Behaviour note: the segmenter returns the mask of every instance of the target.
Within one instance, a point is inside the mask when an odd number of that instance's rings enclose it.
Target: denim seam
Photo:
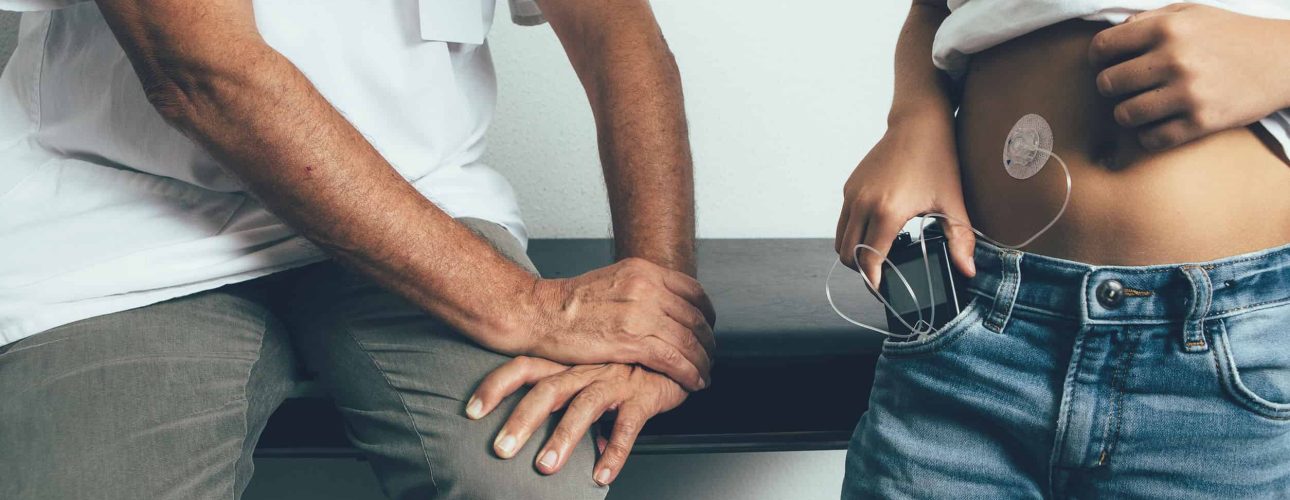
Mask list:
[[[1001,261],[1010,268],[1001,271],[1003,278],[996,293],[990,312],[984,322],[987,327],[996,333],[1002,333],[1017,299],[1020,282],[1020,255],[1016,255],[1016,260],[1009,264],[1008,254],[1000,254]],[[1006,306],[1006,311],[1000,311],[1000,298],[1004,299]],[[996,319],[1000,317],[1004,319]]]
[[[1285,298],[1281,299],[1278,299],[1256,303],[1213,312],[1206,319],[1216,319],[1217,316],[1227,315],[1231,313],[1244,311],[1249,309],[1271,307],[1286,304],[1290,304],[1290,298]]]
[[[1078,306],[1080,313],[1080,320],[1086,324],[1091,320],[1090,304],[1088,293],[1090,281],[1092,277],[1092,272],[1088,272],[1083,275],[1080,281]]]
[[[1121,334],[1129,338],[1128,347],[1122,358],[1118,361],[1112,385],[1116,393],[1113,401],[1106,432],[1103,439],[1104,443],[1098,462],[1099,466],[1106,464],[1114,452],[1120,436],[1123,421],[1125,392],[1131,372],[1132,364],[1140,343],[1140,336],[1130,333],[1133,330],[1121,330]]]
[[[1251,312],[1267,308],[1290,304],[1290,298],[1267,301],[1226,309],[1211,312],[1202,319],[1209,320],[1221,319],[1231,316],[1236,313]],[[1157,315],[1132,315],[1130,316],[1117,316],[1112,318],[1100,319],[1089,319],[1100,324],[1109,324],[1137,320],[1151,320],[1150,324],[1165,324],[1179,320],[1170,320]],[[1019,304],[1015,307],[1028,307],[1023,304]],[[1041,309],[1035,312],[1048,312]],[[1035,307],[1029,307],[1030,310],[1035,311]]]
[[[1205,322],[1212,304],[1213,286],[1207,272],[1201,266],[1181,266],[1192,285],[1192,299],[1197,302],[1197,294],[1204,299],[1203,307],[1199,303],[1192,304],[1192,309],[1188,312],[1183,329],[1183,341],[1185,349],[1189,352],[1202,352],[1209,347],[1205,335]],[[1194,331],[1198,331],[1199,339],[1194,341],[1192,337]],[[1197,283],[1195,276],[1199,276],[1202,283]],[[1197,290],[1198,286],[1204,288]],[[1193,270],[1197,272],[1189,272]]]
[[[1025,305],[1027,304],[1015,303],[1012,310],[1019,310],[1043,316],[1054,319],[1073,320],[1079,320],[1079,316],[1061,314],[1046,309]]]
[[[1222,337],[1221,354],[1218,347],[1211,350],[1215,352],[1212,358],[1221,384],[1229,395],[1235,398],[1249,410],[1257,415],[1268,419],[1280,421],[1290,420],[1290,404],[1285,408],[1276,408],[1268,405],[1277,404],[1257,396],[1241,381],[1235,359],[1231,352],[1230,339],[1225,323],[1220,321],[1217,326]],[[1222,368],[1225,363],[1228,369]]]
[[[947,348],[965,334],[975,320],[980,318],[982,314],[975,300],[959,316],[942,326],[938,334],[922,342],[884,342],[882,349],[882,354],[890,359],[908,359],[937,353]],[[974,320],[973,316],[978,316]]]
[[[413,433],[417,436],[418,444],[422,451],[430,481],[436,492],[436,496],[441,492],[436,480],[432,462],[425,444],[426,440],[418,428],[403,394],[397,389],[387,375],[386,371],[371,353],[357,339],[353,334],[347,321],[342,329],[348,337],[368,359],[394,394],[398,399],[403,409]]]
[[[1133,274],[1137,275],[1172,272],[1178,269],[1182,265],[1147,266],[1146,268],[1136,267],[1102,266],[1088,266],[1075,263],[1070,263],[1058,261],[1052,261],[1035,264],[1045,267],[1053,267],[1067,270],[1084,272],[1085,271],[1108,271],[1123,274]],[[1232,260],[1225,260],[1215,264],[1185,264],[1209,270],[1232,267],[1237,264],[1241,264],[1253,261],[1264,260],[1290,253],[1290,246],[1275,251],[1269,254],[1258,254],[1247,256]],[[1000,249],[995,251],[1001,255],[1007,250]]]
[[[1067,439],[1067,435],[1071,410],[1070,406],[1072,397],[1071,390],[1074,385],[1076,376],[1082,363],[1082,352],[1086,335],[1090,328],[1086,326],[1079,329],[1075,336],[1071,358],[1063,384],[1058,417],[1055,423],[1055,437],[1052,453],[1050,457],[1049,484],[1050,496],[1059,497],[1058,493],[1061,489],[1054,476],[1054,469],[1063,468],[1062,461],[1063,452]]]
[[[242,462],[245,458],[246,439],[248,438],[250,426],[248,414],[250,410],[250,386],[253,373],[254,374],[256,365],[262,361],[264,341],[268,333],[269,313],[268,308],[263,308],[260,315],[260,333],[255,351],[256,355],[255,360],[248,365],[243,384],[242,399],[247,402],[241,414],[242,431],[239,437],[237,449],[238,456],[234,463],[233,481],[229,498],[236,500],[238,496],[237,486],[238,482],[238,473]]]

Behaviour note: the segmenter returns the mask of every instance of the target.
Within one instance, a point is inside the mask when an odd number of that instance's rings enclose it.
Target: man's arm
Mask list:
[[[508,354],[527,354],[570,363],[622,362],[643,364],[666,373],[695,390],[703,386],[709,364],[703,343],[710,343],[710,333],[693,304],[706,302],[701,287],[687,276],[636,260],[567,280],[540,280],[528,274],[422,196],[326,101],[299,70],[264,42],[257,30],[251,0],[97,0],[105,18],[130,59],[152,103],[167,121],[191,137],[236,175],[280,218],[342,261],[427,310],[485,347]]]
[[[695,271],[693,178],[679,73],[646,0],[621,0],[611,4],[588,0],[542,0],[540,6],[553,27],[587,93],[597,125],[601,157],[609,192],[618,257],[640,257],[693,275]],[[593,479],[604,486],[613,481],[625,463],[640,429],[649,418],[680,405],[688,395],[671,379],[636,367],[620,364],[569,367],[543,360],[518,358],[490,373],[467,405],[467,415],[478,420],[495,409],[498,402],[524,385],[533,385],[499,431],[493,450],[502,458],[512,458],[558,408],[568,407],[534,464],[544,475],[557,473],[593,423],[609,412],[614,414],[615,423],[594,468]]]
[[[539,0],[539,4],[561,42],[587,94],[597,126],[600,152],[610,200],[618,257],[640,257],[694,276],[694,192],[692,167],[680,74],[647,0],[620,0],[610,4],[594,0]]]

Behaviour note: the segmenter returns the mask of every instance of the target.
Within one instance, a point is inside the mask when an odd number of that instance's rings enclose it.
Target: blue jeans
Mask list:
[[[869,409],[857,426],[848,453],[842,498],[1171,498],[1290,498],[1290,246],[1201,264],[1106,268],[981,245],[976,250],[978,277],[970,284],[974,297],[967,309],[928,339],[886,343],[877,368]]]

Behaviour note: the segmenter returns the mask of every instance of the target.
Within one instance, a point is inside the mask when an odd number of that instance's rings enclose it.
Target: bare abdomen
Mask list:
[[[1221,133],[1156,155],[1140,148],[1132,131],[1120,127],[1111,116],[1115,101],[1101,97],[1094,86],[1096,72],[1087,61],[1089,42],[1106,24],[1077,21],[1053,26],[974,56],[964,83],[961,108],[957,120],[958,145],[967,203],[974,226],[1004,243],[1021,242],[1043,226],[1060,207],[1065,192],[1060,166],[1053,160],[1035,178],[1016,180],[1003,170],[1001,159],[1004,140],[1012,125],[1025,114],[1036,113],[1049,120],[1055,135],[1054,151],[1069,164],[1073,181],[1071,204],[1065,216],[1047,234],[1022,250],[1099,265],[1142,265],[1204,261],[1290,243],[1290,167],[1253,128],[1244,128]]]

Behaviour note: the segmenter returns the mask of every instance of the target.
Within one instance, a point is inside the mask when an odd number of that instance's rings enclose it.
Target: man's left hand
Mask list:
[[[1248,16],[1213,7],[1191,4],[1176,4],[1132,16],[1123,24],[1104,30],[1093,39],[1089,54],[1093,66],[1101,71],[1097,78],[1098,89],[1105,96],[1124,99],[1114,110],[1115,120],[1123,126],[1136,129],[1143,146],[1152,151],[1165,150],[1220,131],[1248,125],[1290,105],[1290,85],[1285,77],[1290,71],[1290,60],[1284,56],[1284,47],[1290,46],[1290,21]]]
[[[535,431],[547,421],[551,414],[567,406],[562,419],[538,456],[536,466],[543,474],[552,474],[560,470],[580,440],[595,422],[608,412],[617,412],[613,428],[607,443],[596,437],[602,452],[594,469],[593,480],[602,485],[610,484],[619,474],[642,427],[648,419],[677,407],[689,396],[683,388],[665,376],[634,365],[614,364],[567,366],[540,358],[518,357],[495,370],[486,377],[468,403],[466,413],[472,419],[481,418],[494,410],[503,399],[524,386],[534,386],[520,402],[500,431],[494,443],[494,451],[500,457],[508,459],[516,455]]]

